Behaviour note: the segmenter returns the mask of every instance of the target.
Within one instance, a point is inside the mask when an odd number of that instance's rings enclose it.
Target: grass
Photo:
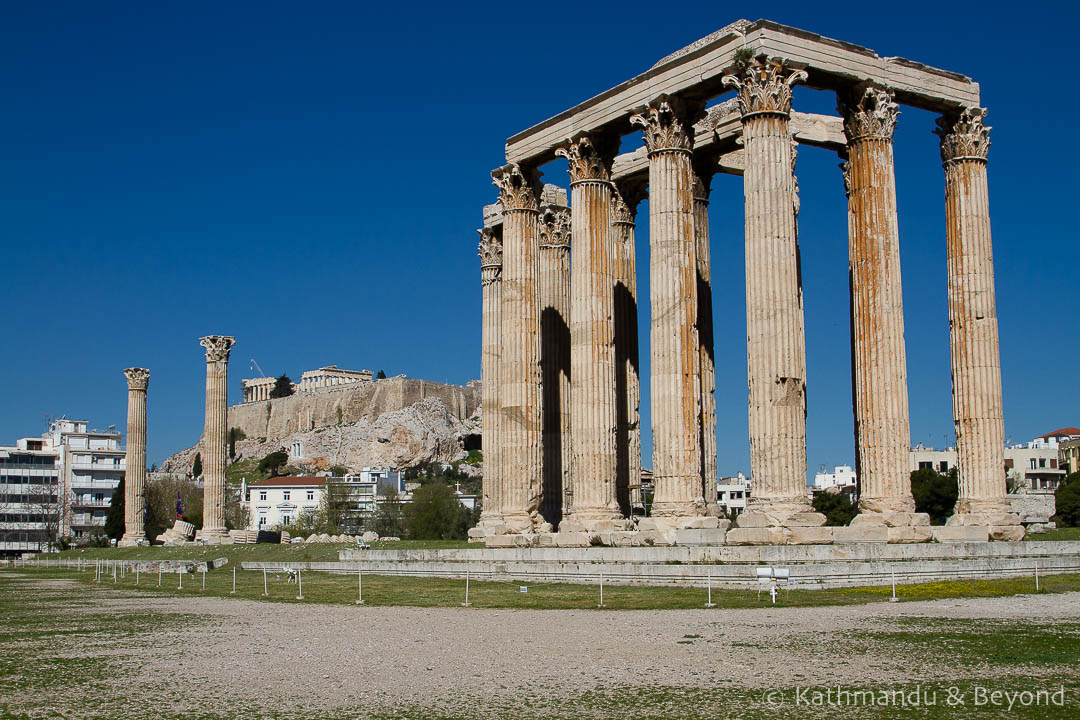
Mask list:
[[[1024,538],[1029,541],[1080,541],[1080,527],[1070,527],[1066,528],[1058,528],[1039,534],[1031,534]]]
[[[265,596],[262,572],[240,570],[240,561],[260,559],[260,545],[213,547],[202,556],[174,554],[171,559],[205,559],[225,555],[231,559],[228,566],[201,575],[185,576],[181,590],[177,573],[163,573],[161,587],[157,587],[157,573],[140,573],[138,587],[133,572],[117,580],[116,587],[177,595],[202,595],[279,602],[325,604],[354,604],[358,595],[357,576],[305,571],[302,576],[304,600],[298,600],[299,588],[283,573],[267,573]],[[559,583],[522,583],[515,581],[473,581],[469,583],[469,603],[476,608],[557,610],[562,609],[599,609],[599,586]],[[372,606],[459,607],[465,600],[465,580],[456,579],[363,575],[363,600]],[[699,586],[605,586],[603,592],[604,610],[652,610],[704,608],[706,590]],[[896,586],[899,601],[1008,596],[1034,592],[1033,578],[947,581]],[[784,590],[779,594],[776,607],[839,606],[887,601],[892,591],[888,586]],[[712,601],[720,608],[751,608],[772,606],[769,596],[754,589],[712,589]],[[92,567],[80,573],[70,569],[29,567],[24,571],[48,577],[72,578],[87,584],[114,585],[111,573],[95,582]],[[1080,575],[1048,575],[1041,578],[1040,593],[1080,592]],[[302,557],[303,548],[287,561],[321,560],[326,551],[313,544],[308,557]],[[236,594],[232,594],[233,568],[236,568]]]

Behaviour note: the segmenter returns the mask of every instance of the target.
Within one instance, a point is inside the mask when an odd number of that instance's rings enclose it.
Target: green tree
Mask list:
[[[393,488],[389,488],[382,497],[372,518],[372,530],[384,537],[399,537],[405,534],[405,527],[402,510],[402,505],[398,492]]]
[[[288,375],[284,373],[277,378],[273,387],[270,392],[269,397],[272,399],[287,397],[293,395],[294,391],[292,382]]]
[[[957,469],[953,468],[946,474],[939,473],[932,468],[924,468],[911,472],[910,478],[912,495],[915,503],[915,511],[929,514],[932,524],[941,525],[954,513],[959,493]]]
[[[387,377],[385,373],[381,368],[377,373],[375,377],[376,380],[386,379]]]
[[[826,516],[826,525],[834,527],[849,525],[851,521],[859,512],[857,507],[846,494],[822,491],[814,494],[812,505],[814,510]]]
[[[203,471],[201,458],[201,454],[197,452],[194,458],[192,465],[192,478],[197,479],[202,476]]]
[[[268,474],[270,477],[276,475],[281,467],[287,464],[288,460],[288,453],[282,450],[271,453],[262,458],[258,464],[257,468],[258,472]]]
[[[235,446],[238,441],[246,439],[246,433],[240,428],[233,427],[228,430],[228,440],[229,454],[230,458],[235,458]]]
[[[184,519],[199,528],[202,523],[202,509],[203,491],[195,482],[185,477],[174,475],[161,475],[149,480],[145,488],[146,504],[146,516],[145,527],[148,538],[152,541],[159,535],[172,526],[176,520],[176,508],[177,494],[180,494],[183,509]]]
[[[1075,472],[1066,477],[1055,492],[1056,516],[1060,525],[1068,527],[1080,526],[1080,472]]]
[[[106,515],[105,532],[108,537],[115,540],[121,539],[126,529],[125,516],[125,477],[122,476],[117,486],[112,495],[110,505]]]
[[[421,540],[465,539],[471,514],[460,502],[454,490],[447,485],[439,483],[428,483],[415,490],[412,495],[412,501],[404,507],[404,516],[409,538]]]

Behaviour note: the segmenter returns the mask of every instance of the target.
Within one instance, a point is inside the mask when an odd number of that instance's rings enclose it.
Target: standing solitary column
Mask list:
[[[559,530],[612,530],[625,528],[616,497],[616,377],[614,335],[614,245],[610,224],[611,185],[610,180],[611,163],[618,146],[609,137],[596,138],[582,133],[556,149],[556,154],[567,159],[571,184],[572,246],[571,309],[571,423],[573,434],[573,505],[570,525],[563,523]]]
[[[571,216],[569,208],[556,205],[542,207],[540,218],[540,281],[541,367],[543,395],[543,516],[555,526],[567,511],[572,463],[570,391],[571,353],[570,317],[571,299]]]
[[[697,299],[698,303],[697,320],[701,373],[701,399],[702,415],[701,432],[703,455],[703,492],[707,515],[720,516],[717,493],[718,468],[717,461],[715,378],[715,359],[711,278],[711,256],[708,215],[708,203],[712,173],[712,169],[696,168],[694,178],[694,231],[697,260]]]
[[[640,391],[635,226],[637,207],[646,192],[645,183],[627,181],[612,190],[612,229],[615,235],[614,244],[614,336],[616,360],[618,501],[630,516],[635,510],[644,515],[644,506],[641,479]]]
[[[198,537],[211,543],[219,543],[228,537],[225,525],[225,486],[227,403],[227,373],[230,351],[235,342],[235,337],[211,335],[200,339],[200,344],[206,348],[207,371],[206,376],[206,409],[203,450],[204,486],[203,526]]]
[[[542,493],[542,415],[540,359],[538,212],[539,174],[533,169],[510,164],[492,172],[493,182],[499,189],[503,208],[502,355],[500,366],[500,386],[502,452],[501,467],[503,481],[501,510],[507,530],[514,533],[543,532],[551,529],[540,513]]]
[[[677,98],[662,96],[631,117],[631,124],[642,127],[649,160],[650,228],[651,357],[651,395],[655,491],[652,516],[676,518],[705,515],[702,479],[700,350],[697,323],[697,255],[694,230],[692,152],[694,111]]]
[[[849,273],[851,289],[851,320],[853,351],[853,401],[859,489],[860,523],[883,518],[888,525],[912,525],[914,502],[911,495],[909,461],[910,437],[902,292],[893,152],[893,135],[899,111],[891,92],[874,86],[859,86],[840,98],[848,153],[846,175],[849,209]]]
[[[500,391],[501,327],[502,277],[502,242],[499,230],[486,228],[479,231],[481,238],[478,248],[481,262],[482,308],[482,404],[483,408],[482,441],[484,468],[482,483],[482,511],[478,534],[470,530],[470,537],[482,537],[488,534],[497,534],[501,521],[502,488],[501,457],[499,429],[501,422]]]
[[[750,451],[753,488],[750,504],[739,526],[759,525],[824,524],[824,516],[793,518],[809,511],[806,486],[806,372],[804,324],[795,213],[795,187],[793,169],[793,145],[789,127],[792,85],[808,77],[805,71],[787,69],[780,59],[757,57],[739,64],[736,75],[724,76],[723,83],[737,87],[737,101],[742,116],[745,163],[744,173]]]
[[[991,537],[1004,540],[1021,540],[1024,533],[1005,496],[1003,408],[987,177],[987,160],[990,128],[984,125],[985,108],[968,108],[954,116],[938,119],[942,158],[946,179],[946,199],[948,294],[954,418],[959,470],[958,514],[948,524],[989,526]]]
[[[144,492],[146,473],[146,401],[150,370],[143,368],[129,368],[123,371],[127,380],[128,394],[127,443],[125,465],[125,533],[118,543],[118,547],[129,547],[145,541],[144,518]]]

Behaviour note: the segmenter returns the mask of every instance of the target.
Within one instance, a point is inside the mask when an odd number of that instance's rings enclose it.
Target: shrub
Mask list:
[[[847,526],[858,513],[858,509],[848,496],[842,493],[823,492],[815,493],[812,504],[814,510],[826,516],[826,526],[834,527],[841,526]]]
[[[915,503],[916,512],[929,514],[932,524],[941,525],[954,513],[959,493],[957,472],[955,468],[944,474],[938,472],[931,468],[924,468],[911,472],[910,478],[912,495]]]
[[[1069,474],[1055,492],[1056,516],[1060,525],[1070,527],[1080,526],[1080,472]]]

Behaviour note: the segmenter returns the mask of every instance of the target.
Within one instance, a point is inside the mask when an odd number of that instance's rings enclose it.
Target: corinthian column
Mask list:
[[[481,532],[478,536],[494,533],[501,522],[502,491],[501,444],[500,430],[501,423],[500,388],[502,273],[502,241],[498,230],[485,228],[479,231],[481,238],[478,249],[481,260],[482,310],[482,365],[481,369],[483,414],[482,441],[484,460],[484,473],[482,481],[482,512],[480,520]]]
[[[746,516],[737,523],[742,528],[753,522],[766,525],[823,524],[824,516],[793,518],[809,511],[806,486],[806,371],[804,325],[795,211],[796,194],[793,170],[793,145],[789,128],[792,85],[808,77],[805,71],[788,69],[780,59],[758,57],[740,63],[736,74],[723,77],[724,84],[737,87],[737,102],[742,118],[746,168],[744,172],[750,448],[753,491]]]
[[[559,529],[612,530],[624,527],[616,496],[616,375],[613,318],[614,308],[614,248],[609,216],[611,199],[610,167],[618,145],[609,138],[595,138],[582,134],[556,148],[556,154],[567,159],[571,183],[572,233],[573,237],[570,324],[571,346],[571,423],[573,430],[573,505],[570,525],[563,523]]]
[[[543,395],[543,516],[555,525],[567,511],[572,465],[570,391],[571,349],[570,319],[571,297],[570,251],[571,231],[571,214],[569,208],[549,204],[541,210],[539,229],[540,263],[540,296],[541,368]]]
[[[649,160],[650,226],[650,284],[652,317],[651,338],[651,396],[654,454],[655,491],[652,514],[658,518],[700,516],[705,512],[702,479],[700,342],[698,336],[697,251],[694,231],[692,149],[694,112],[677,98],[662,96],[631,117],[631,124],[642,127]]]
[[[910,490],[909,452],[910,435],[898,227],[892,140],[899,111],[891,92],[874,86],[861,86],[840,98],[840,111],[843,116],[848,156],[846,179],[849,208],[849,273],[851,289],[852,366],[857,470],[861,524],[886,512],[889,525],[910,525],[915,506]]]
[[[235,342],[235,337],[212,335],[200,339],[200,344],[206,348],[206,408],[203,444],[204,490],[203,525],[198,535],[199,539],[212,543],[220,543],[228,537],[225,525],[225,486],[227,403],[227,374],[230,351]]]
[[[127,442],[125,465],[125,533],[118,543],[118,547],[129,547],[145,542],[144,517],[144,491],[146,475],[146,401],[150,371],[144,368],[129,368],[123,371],[127,380],[128,392]]]
[[[538,219],[539,173],[513,163],[492,172],[494,183],[499,189],[503,208],[502,353],[500,368],[502,497],[501,510],[507,530],[516,533],[544,531],[550,528],[540,513],[542,493],[542,402],[541,398]]]
[[[625,182],[612,190],[612,228],[614,235],[614,338],[616,359],[617,495],[619,503],[630,516],[636,509],[644,513],[641,479],[640,392],[635,229],[636,209],[646,190],[644,183]]]
[[[707,514],[719,516],[720,512],[717,495],[717,482],[718,478],[716,429],[715,372],[712,290],[711,285],[711,256],[708,217],[708,201],[712,176],[712,170],[699,168],[695,170],[693,190],[694,208],[694,233],[697,258],[697,323],[701,371],[701,406],[702,410],[701,437],[703,456],[703,494]]]
[[[1009,513],[1005,484],[1003,410],[987,176],[987,160],[990,128],[984,125],[985,108],[968,108],[956,115],[939,119],[937,132],[941,138],[941,152],[946,178],[946,221],[949,318],[954,417],[959,473],[958,517],[949,524],[988,525],[994,539],[1019,539],[1024,536],[1017,517]]]

